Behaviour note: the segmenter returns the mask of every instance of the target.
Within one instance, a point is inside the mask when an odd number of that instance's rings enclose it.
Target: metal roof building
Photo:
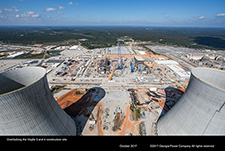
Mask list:
[[[71,50],[76,49],[80,46],[77,45],[75,45],[69,48]]]
[[[143,63],[144,61],[144,59],[143,58],[139,56],[135,56],[134,58],[134,62],[136,65],[139,61],[139,63]]]
[[[191,76],[188,87],[186,91],[182,96],[176,105],[157,121],[157,131],[158,135],[225,135],[225,75],[225,71],[209,68],[194,68],[192,71]]]
[[[0,73],[0,78],[0,135],[76,135],[76,128],[75,123],[63,110],[57,103],[53,97],[49,89],[47,80],[46,75],[45,69],[40,67],[27,67]]]
[[[155,60],[155,62],[159,65],[178,65],[179,63],[173,60]]]
[[[188,80],[190,77],[190,73],[185,71],[185,70],[180,67],[177,65],[167,65],[167,67],[173,71],[179,80]]]

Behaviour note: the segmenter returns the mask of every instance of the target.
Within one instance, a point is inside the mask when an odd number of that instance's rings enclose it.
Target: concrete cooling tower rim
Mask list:
[[[225,88],[221,88],[221,87],[215,84],[212,84],[214,83],[208,81],[208,79],[206,80],[201,77],[204,77],[204,74],[200,74],[195,72],[202,70],[206,70],[209,74],[210,73],[214,72],[214,76],[218,76],[216,74],[220,72],[222,72],[222,73],[224,76],[223,81],[220,81],[225,84],[225,71],[219,69],[213,68],[201,68],[197,67],[192,69],[191,70],[192,75],[198,79],[199,80],[215,88],[219,89],[223,91],[225,91]]]
[[[0,96],[6,95],[12,93],[17,92],[15,91],[19,91],[26,88],[35,83],[41,79],[45,76],[46,72],[45,68],[41,67],[34,66],[36,67],[27,67],[17,68],[12,70],[1,72],[0,75],[1,75],[8,72],[12,72],[16,70],[22,70],[26,68],[33,68],[34,69],[34,73],[35,75],[35,70],[39,69],[44,71],[42,72],[43,73],[39,75],[41,76],[37,79],[36,79],[30,83],[26,85],[23,87],[16,89],[15,90],[0,94]]]

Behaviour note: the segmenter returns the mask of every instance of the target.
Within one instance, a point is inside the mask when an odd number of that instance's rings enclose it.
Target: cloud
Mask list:
[[[200,17],[197,18],[199,19],[204,19],[205,17],[204,16],[200,16]]]
[[[60,10],[64,10],[66,8],[62,6],[58,6],[58,7]]]
[[[14,10],[12,9],[4,9],[4,11],[11,12]]]
[[[225,15],[225,13],[221,13],[216,15],[218,17],[224,17]]]
[[[28,11],[27,14],[29,15],[31,15],[36,14],[32,11]]]
[[[26,18],[31,17],[36,18],[40,17],[40,14],[36,13],[32,11],[30,11],[20,14],[15,15],[18,16],[15,18],[21,17],[22,18]]]
[[[170,15],[166,14],[168,15],[165,15],[166,18],[170,17]]]
[[[55,11],[57,9],[53,8],[46,8],[46,11]]]
[[[73,5],[73,2],[69,2],[68,5]]]
[[[40,15],[39,14],[35,14],[31,16],[34,18],[40,17]]]
[[[13,8],[15,12],[19,12],[19,8],[18,10],[17,7],[13,6],[11,7]]]
[[[0,10],[0,13],[2,13],[2,10]]]

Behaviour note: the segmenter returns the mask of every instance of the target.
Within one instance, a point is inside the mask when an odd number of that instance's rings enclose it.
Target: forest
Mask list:
[[[83,46],[90,49],[105,47],[109,47],[117,44],[117,39],[126,36],[131,38],[137,41],[150,41],[154,44],[160,44],[193,48],[209,49],[220,50],[225,50],[225,28],[193,28],[187,27],[183,28],[179,27],[148,27],[114,26],[98,26],[68,27],[50,27],[40,26],[36,27],[32,26],[0,26],[0,42],[6,44],[31,45],[35,44],[54,45],[72,45],[80,43]]]

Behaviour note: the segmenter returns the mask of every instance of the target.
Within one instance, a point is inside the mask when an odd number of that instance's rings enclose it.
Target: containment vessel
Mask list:
[[[209,68],[194,68],[192,71],[191,77],[186,91],[176,105],[157,121],[157,131],[158,135],[225,135],[225,75],[225,71]]]
[[[17,69],[1,73],[0,76],[0,135],[76,135],[76,128],[75,123],[70,116],[65,113],[60,107],[55,100],[52,95],[49,89],[45,69],[41,67],[27,67],[25,68]]]

